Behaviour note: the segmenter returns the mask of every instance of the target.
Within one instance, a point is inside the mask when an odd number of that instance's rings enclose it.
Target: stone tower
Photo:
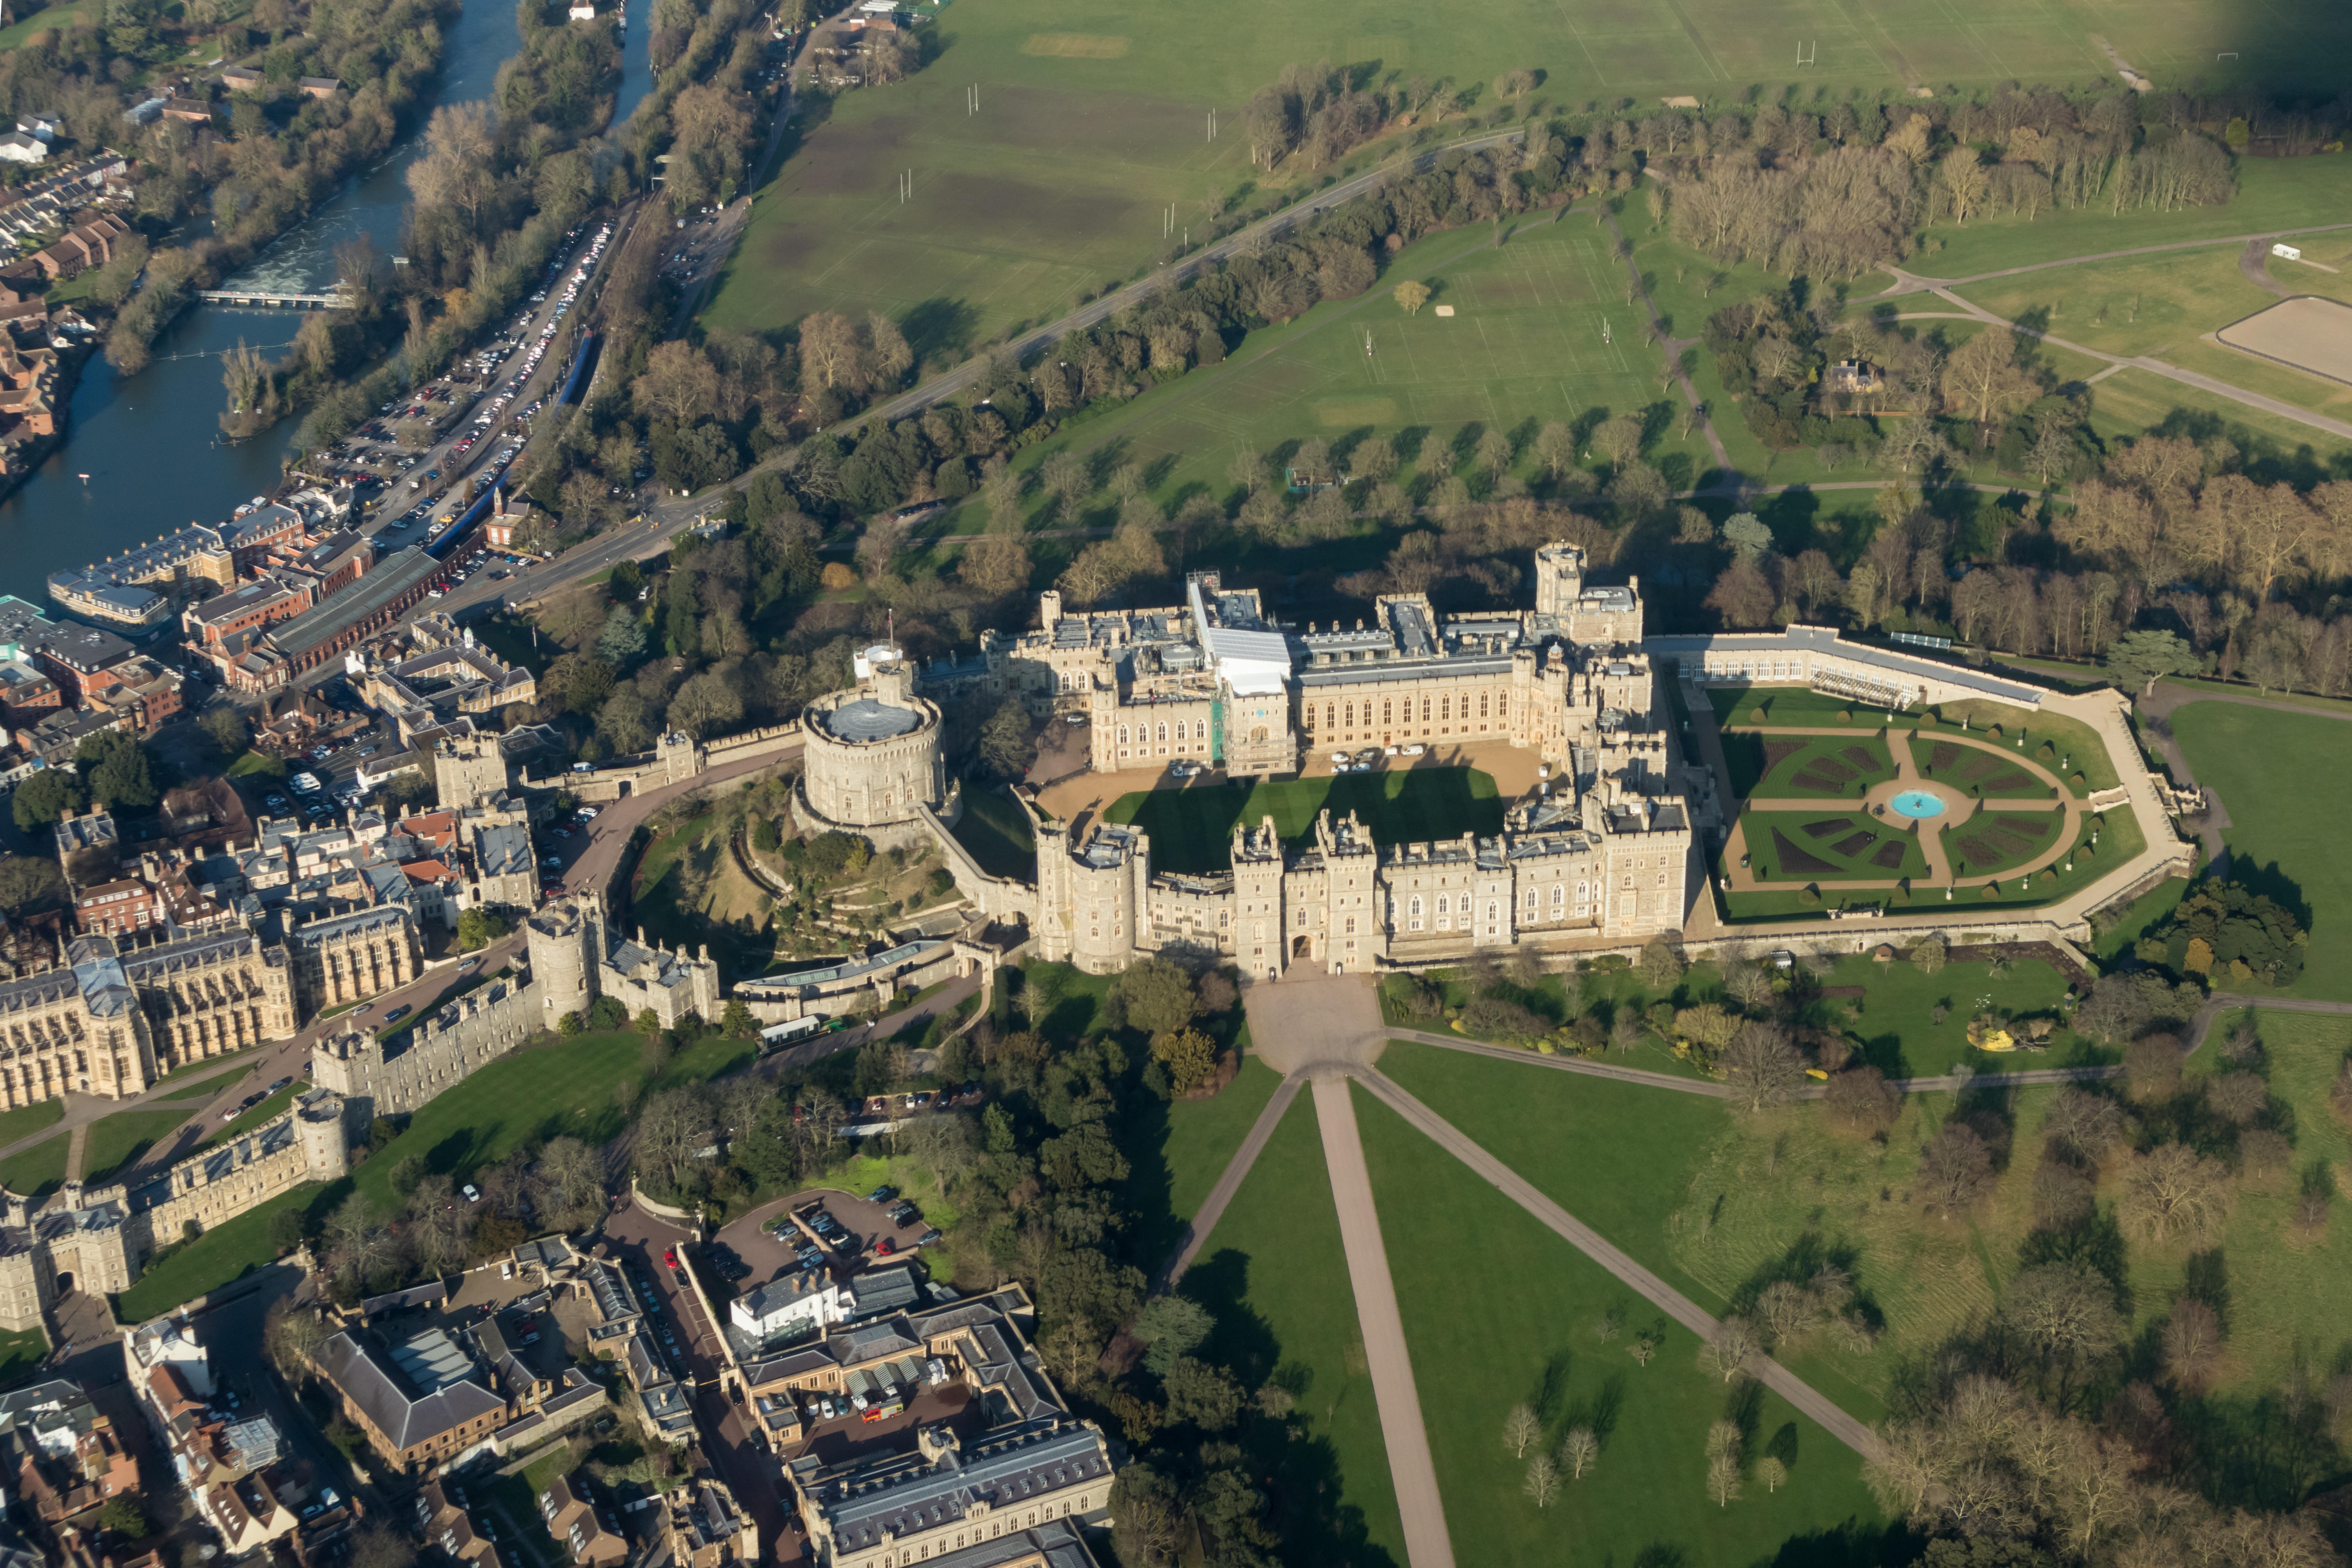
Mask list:
[[[1237,821],[1231,844],[1237,964],[1246,975],[1278,980],[1286,965],[1286,937],[1285,858],[1273,816],[1267,813],[1255,831]]]
[[[346,1115],[346,1104],[340,1096],[328,1092],[311,1096],[295,1117],[295,1126],[304,1152],[310,1180],[327,1182],[337,1180],[349,1173]]]
[[[1580,546],[1555,541],[1536,552],[1535,607],[1538,615],[1568,615],[1582,591],[1585,554]]]
[[[443,809],[457,809],[476,804],[482,797],[509,789],[508,764],[495,735],[478,735],[442,741],[434,752],[438,806]]]
[[[531,915],[524,921],[531,981],[551,1022],[570,1012],[584,1013],[596,994],[594,980],[601,946],[601,913],[591,900],[583,897],[557,900]]]

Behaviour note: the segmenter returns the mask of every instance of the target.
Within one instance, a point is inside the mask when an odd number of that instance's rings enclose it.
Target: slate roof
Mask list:
[[[478,1382],[472,1363],[446,1335],[435,1329],[394,1346],[384,1346],[371,1333],[346,1331],[335,1335],[321,1348],[318,1358],[323,1375],[372,1421],[394,1449],[408,1450],[478,1418],[504,1411],[504,1402]]]
[[[1107,1489],[1111,1474],[1110,1458],[1098,1430],[1064,1419],[1052,1419],[992,1431],[966,1450],[949,1450],[931,1461],[916,1455],[896,1455],[815,1477],[811,1489],[830,1520],[835,1556],[882,1545],[885,1536],[904,1537],[961,1519],[976,1502],[1007,1510],[1079,1483],[1098,1482]]]

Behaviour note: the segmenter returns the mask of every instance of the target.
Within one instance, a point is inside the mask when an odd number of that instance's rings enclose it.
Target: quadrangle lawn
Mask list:
[[[1910,1560],[1909,1533],[1884,1520],[1861,1480],[1859,1458],[1757,1383],[1728,1389],[1696,1365],[1698,1342],[1370,1096],[1351,1087],[1456,1559],[1465,1563],[1531,1563],[1557,1559],[1563,1541],[1576,1542],[1575,1561],[1707,1564],[1770,1562],[1782,1545],[1801,1539],[1826,1560],[1855,1564]],[[1521,1490],[1526,1467],[1501,1440],[1505,1413],[1525,1402],[1544,1420],[1547,1447],[1574,1426],[1590,1427],[1601,1441],[1594,1471],[1541,1512]],[[1720,1418],[1740,1426],[1749,1473],[1740,1498],[1721,1508],[1706,1497],[1706,1433]],[[1770,1492],[1753,1479],[1752,1465],[1769,1453],[1788,1466],[1788,1482]],[[1646,1331],[1657,1336],[1655,1359],[1642,1366],[1627,1353],[1634,1333]],[[1612,1309],[1624,1311],[1624,1331],[1604,1342],[1595,1327]]]
[[[1296,1397],[1295,1436],[1252,1456],[1278,1501],[1267,1522],[1283,1539],[1285,1559],[1313,1568],[1403,1568],[1405,1555],[1387,1458],[1311,1094],[1297,1097],[1180,1287],[1217,1316],[1217,1330],[1198,1353],[1212,1363],[1230,1368],[1251,1391],[1273,1380]]]
[[[2231,819],[2224,837],[2231,856],[2230,875],[2301,910],[2309,939],[2302,977],[2287,994],[2352,1001],[2352,888],[2340,870],[2352,857],[2352,834],[2342,813],[2313,796],[2312,781],[2340,777],[2352,763],[2352,723],[2315,713],[2309,715],[2216,701],[2191,703],[2174,711],[2173,731],[2199,782],[2220,799]]]
[[[1504,806],[1491,774],[1464,767],[1425,767],[1248,784],[1224,784],[1131,793],[1112,803],[1103,814],[1109,823],[1133,823],[1150,835],[1155,868],[1196,875],[1229,868],[1231,834],[1236,822],[1255,827],[1263,816],[1272,814],[1280,837],[1293,844],[1310,836],[1318,812],[1328,807],[1337,822],[1352,811],[1378,842],[1387,844],[1458,837],[1466,831],[1488,836],[1501,831]]]

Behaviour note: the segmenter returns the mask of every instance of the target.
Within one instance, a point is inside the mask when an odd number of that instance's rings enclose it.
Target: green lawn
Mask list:
[[[355,1186],[385,1210],[398,1205],[390,1189],[391,1170],[411,1153],[424,1158],[432,1172],[460,1181],[514,1150],[567,1133],[596,1146],[618,1133],[626,1123],[619,1101],[624,1091],[676,1087],[727,1072],[748,1062],[754,1047],[748,1042],[714,1035],[678,1053],[649,1087],[646,1081],[643,1038],[633,1030],[586,1033],[551,1047],[522,1051],[490,1062],[417,1110],[401,1135],[358,1167]]]
[[[1955,293],[2007,319],[2023,321],[2087,347],[2126,357],[2148,355],[2163,358],[2210,331],[2277,303],[2279,298],[2246,279],[2237,267],[2241,247],[2226,245],[2031,272],[1963,287]],[[2297,284],[2301,291],[2341,297],[2350,293],[2337,278],[2315,272]]]
[[[183,1109],[156,1110],[130,1110],[114,1113],[89,1125],[81,1176],[86,1183],[103,1182],[134,1161],[188,1121],[189,1110]]]
[[[1033,881],[1036,874],[1034,838],[1027,816],[1021,806],[1002,790],[982,790],[967,786],[963,795],[963,811],[953,835],[987,875]]]
[[[23,1139],[53,1125],[62,1119],[65,1110],[64,1098],[58,1097],[0,1112],[0,1146]]]
[[[195,1297],[217,1289],[272,1260],[268,1231],[271,1217],[281,1209],[307,1210],[325,1195],[341,1195],[343,1186],[310,1184],[287,1193],[216,1226],[143,1275],[114,1300],[117,1318],[125,1324],[142,1322],[169,1311]]]
[[[2352,1000],[2352,885],[2339,872],[2352,852],[2352,826],[2341,812],[2316,805],[2310,795],[2311,782],[2338,776],[2352,763],[2352,724],[2331,718],[2210,701],[2182,706],[2172,717],[2174,732],[2198,778],[2227,808],[2232,824],[2224,836],[2231,856],[2230,877],[2251,884],[2304,911],[2310,942],[2302,977],[2287,994]]]
[[[2170,878],[2132,903],[2095,945],[2095,955],[2104,963],[2113,961],[2130,951],[2135,943],[2170,916],[2190,885],[2188,878]]]
[[[2263,1187],[2242,1184],[2217,1250],[2226,1265],[2229,1288],[2230,1382],[2250,1391],[2272,1386],[2285,1377],[2298,1351],[2317,1348],[2331,1355],[2343,1336],[2344,1303],[2352,1293],[2352,1229],[2340,1201],[2323,1240],[2309,1243],[2293,1234],[2292,1215],[2298,1190],[2291,1178]],[[2342,1175],[2352,1154],[2352,1136],[2327,1110],[2328,1089],[2352,1047],[2352,1020],[2265,1010],[2255,1016],[2268,1056],[2272,1094],[2291,1108],[2295,1169],[2326,1163]],[[2162,1318],[2184,1280],[2187,1247],[2133,1249],[2131,1281],[2139,1321],[2144,1326]],[[2218,1021],[2217,1037],[2235,1022]],[[2210,1055],[2203,1063],[2210,1070],[2221,1067]]]
[[[288,765],[284,759],[268,755],[249,750],[228,767],[225,775],[232,779],[253,778],[259,782],[282,781],[288,776]]]
[[[1486,428],[1515,437],[1514,473],[1531,482],[1544,478],[1531,442],[1541,424],[1633,414],[1651,425],[1644,456],[1678,489],[1691,488],[1713,465],[1700,435],[1685,437],[1656,382],[1657,353],[1644,344],[1642,306],[1625,301],[1622,267],[1609,255],[1608,236],[1580,214],[1555,224],[1549,214],[1522,220],[1497,250],[1485,231],[1439,233],[1408,247],[1391,260],[1383,286],[1350,300],[1322,303],[1291,323],[1254,331],[1222,366],[1197,370],[1121,407],[1074,422],[1066,437],[1041,444],[1023,460],[1033,466],[1059,450],[1142,464],[1158,498],[1171,510],[1191,493],[1230,494],[1225,469],[1241,446],[1280,456],[1308,437],[1323,438],[1343,455],[1356,440],[1376,435],[1390,440],[1402,461],[1397,480],[1410,490],[1422,481],[1436,443],[1465,448]],[[1393,280],[1423,279],[1454,315],[1403,314],[1387,293]],[[979,529],[985,510],[972,503],[950,527]],[[1607,464],[1592,459],[1595,481],[1606,481]]]
[[[1278,1074],[1245,1051],[1243,1068],[1232,1085],[1206,1100],[1149,1101],[1133,1107],[1118,1141],[1130,1163],[1130,1174],[1121,1190],[1119,1207],[1135,1219],[1128,1254],[1137,1265],[1151,1274],[1171,1250],[1281,1081]]]
[[[298,1095],[308,1091],[311,1087],[306,1079],[275,1094],[211,1133],[197,1145],[198,1150],[209,1148],[229,1142],[253,1130],[284,1111]]]
[[[37,1199],[55,1191],[64,1180],[71,1134],[62,1133],[47,1140],[0,1163],[0,1186],[21,1196]]]
[[[2224,435],[2250,459],[2295,460],[2303,457],[2324,464],[2341,458],[2352,444],[2294,420],[2259,410],[2137,367],[2123,369],[2093,387],[2091,427],[2103,438],[2137,436],[2148,431]]]
[[[1295,843],[1309,839],[1318,812],[1327,808],[1340,821],[1352,810],[1375,840],[1383,845],[1458,837],[1466,831],[1489,836],[1502,829],[1503,805],[1491,774],[1462,767],[1423,767],[1248,784],[1193,783],[1183,788],[1131,793],[1113,803],[1103,815],[1109,823],[1134,823],[1150,836],[1154,868],[1196,874],[1228,868],[1232,831],[1237,822],[1254,828],[1270,813],[1283,839]]]
[[[1401,1568],[1406,1561],[1392,1486],[1311,1094],[1296,1099],[1181,1286],[1218,1316],[1218,1327],[1200,1356],[1234,1371],[1247,1389],[1276,1382],[1296,1395],[1295,1436],[1251,1455],[1276,1503],[1266,1522],[1282,1540],[1285,1561],[1310,1568]]]
[[[1909,1200],[1920,1147],[1953,1108],[1948,1094],[1913,1095],[1884,1146],[1830,1125],[1815,1103],[1794,1105],[1749,1118],[1715,1102],[1498,1060],[1431,1057],[1394,1044],[1381,1058],[1381,1070],[1559,1204],[1713,1313],[1747,1307],[1765,1284],[1834,1260],[1854,1277],[1858,1307],[1882,1328],[1877,1349],[1856,1354],[1819,1340],[1782,1359],[1858,1419],[1879,1421],[1903,1364],[1989,1310],[2031,1226],[2030,1191],[2040,1123],[2054,1089],[1977,1095],[1969,1106],[2006,1107],[2019,1152],[1969,1224],[1927,1217]],[[1377,1157],[1373,1168],[1385,1226],[1397,1226]],[[1582,1334],[1575,1314],[1554,1310],[1552,1320]],[[1506,1255],[1512,1245],[1487,1238],[1485,1250]],[[1391,1117],[1402,1138],[1423,1141]],[[1460,1228],[1459,1220],[1422,1232]]]
[[[209,1099],[217,1095],[227,1086],[227,1080],[236,1076],[232,1073],[218,1079],[201,1079],[164,1089],[155,1094],[154,1099],[161,1100],[177,1100],[197,1099]]]
[[[0,1331],[0,1383],[13,1382],[18,1375],[31,1372],[47,1354],[48,1347],[46,1335],[38,1330],[18,1331]]]
[[[1891,714],[1796,686],[1718,687],[1707,690],[1719,724],[1756,724],[1805,728],[1848,724],[1865,736],[1881,730],[1915,730],[1914,744],[1944,736],[1996,743],[2068,777],[2077,771],[2085,775],[2077,795],[2116,785],[2120,777],[2098,733],[2081,721],[2054,712],[2032,710],[2011,704],[1979,700],[1948,702],[1931,709]],[[2052,759],[2041,758],[2040,749],[2046,742],[2057,754]]]
[[[2342,222],[2343,163],[2336,156],[2293,159],[2243,159],[2237,162],[2238,195],[2226,205],[2163,212],[2142,206],[2116,215],[2105,206],[2042,213],[2033,220],[2012,215],[1930,226],[1927,232],[1934,248],[1904,263],[1915,274],[1955,279],[2019,266],[2084,257],[2126,248]],[[2192,32],[2218,26],[2227,13],[2210,2],[2139,13],[2139,26],[2181,26]],[[2120,34],[2108,30],[2105,35],[2141,69],[2163,72]],[[2215,68],[2209,51],[2196,58],[2200,73]],[[2326,24],[2331,32],[2341,32],[2345,20],[2339,13]],[[2315,19],[2323,9],[2315,3],[2301,8]],[[2126,34],[2138,29],[2120,16]],[[2103,30],[2104,24],[2084,24],[2089,30]]]
[[[1861,1480],[1859,1458],[1759,1384],[1727,1387],[1697,1366],[1697,1341],[1375,1100],[1352,1089],[1456,1559],[1466,1563],[1551,1561],[1572,1541],[1576,1562],[1713,1564],[1769,1563],[1786,1544],[1816,1559],[1850,1563],[1910,1561],[1911,1539],[1882,1518]],[[1601,1439],[1595,1469],[1543,1511],[1522,1493],[1526,1467],[1501,1438],[1506,1412],[1524,1402],[1539,1414],[1546,1448],[1580,1426]],[[1706,1496],[1707,1428],[1728,1418],[1742,1429],[1747,1476],[1741,1498],[1720,1508]],[[1787,1465],[1788,1483],[1771,1492],[1753,1478],[1753,1465],[1769,1453]],[[1658,1352],[1645,1367],[1627,1353],[1635,1332],[1655,1334]],[[1624,1312],[1624,1331],[1604,1342],[1596,1327],[1612,1310]]]

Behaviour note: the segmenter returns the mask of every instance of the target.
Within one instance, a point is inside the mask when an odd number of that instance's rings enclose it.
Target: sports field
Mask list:
[[[2285,0],[2251,15],[2215,0],[2122,9],[2081,0],[2018,5],[1850,8],[1832,0],[1683,0],[1668,7],[1624,0],[1566,8],[1529,0],[1496,0],[1470,25],[1445,9],[1367,13],[1220,1],[1174,9],[1115,6],[1078,14],[1044,0],[972,0],[924,14],[929,64],[905,83],[851,91],[814,110],[761,203],[703,320],[709,328],[774,330],[818,308],[898,316],[919,355],[953,357],[1018,322],[1053,319],[1113,278],[1131,278],[1166,248],[1169,206],[1177,230],[1321,178],[1322,172],[1255,169],[1241,125],[1242,106],[1289,62],[1349,66],[1363,86],[1424,78],[1472,95],[1471,116],[1491,114],[1496,74],[1528,68],[1539,80],[1522,109],[1645,108],[1666,95],[1689,95],[1717,110],[1785,83],[1803,100],[2020,82],[2087,86],[2117,80],[2095,35],[2160,84],[2336,89],[2331,65],[2352,49],[2352,23],[2326,0]],[[1457,114],[1436,128],[1448,135],[1469,122]],[[2175,226],[2211,215],[2167,215]]]
[[[2241,247],[2235,244],[2040,270],[1962,287],[1954,292],[2008,319],[2042,328],[2062,338],[2110,353],[2164,357],[2183,344],[2281,304],[2279,297],[2249,279],[2239,268]],[[2289,275],[2291,264],[2278,259],[2273,276],[2303,292],[2352,300],[2352,276],[2301,268]],[[2352,164],[2345,165],[2345,183],[2352,185]]]
[[[1132,793],[1113,803],[1103,814],[1110,823],[1135,823],[1150,836],[1153,865],[1158,869],[1195,874],[1228,868],[1231,835],[1237,821],[1254,826],[1270,813],[1283,839],[1294,843],[1310,837],[1318,812],[1328,807],[1338,820],[1352,810],[1376,840],[1384,845],[1498,833],[1504,809],[1494,779],[1485,772],[1461,767],[1431,767],[1247,784],[1229,784]]]

